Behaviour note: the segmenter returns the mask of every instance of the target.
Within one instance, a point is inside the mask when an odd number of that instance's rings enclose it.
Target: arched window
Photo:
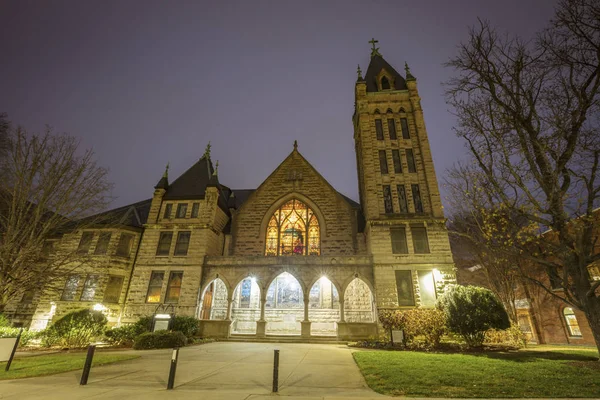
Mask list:
[[[381,86],[382,90],[389,90],[390,88],[390,83],[388,79],[385,76],[381,78]]]
[[[319,223],[312,209],[302,202],[296,199],[287,202],[274,212],[267,227],[266,238],[266,249],[265,254],[274,256],[279,255],[289,256],[294,255],[320,255],[320,230]]]
[[[582,336],[576,317],[572,308],[570,307],[565,307],[563,310],[563,316],[568,330],[569,336],[574,337],[580,337]]]

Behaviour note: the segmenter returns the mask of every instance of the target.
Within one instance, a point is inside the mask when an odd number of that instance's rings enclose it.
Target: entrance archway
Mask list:
[[[299,335],[301,332],[301,322],[304,317],[304,300],[302,288],[297,279],[291,274],[284,272],[276,277],[269,286],[267,292],[265,308],[266,334],[285,335]]]
[[[344,313],[346,322],[374,322],[373,297],[371,290],[365,282],[359,278],[354,278],[347,287],[344,293]]]
[[[311,321],[311,335],[324,336],[337,336],[337,323],[340,317],[339,308],[340,306],[339,295],[336,287],[327,277],[323,276],[313,285],[309,293],[309,321]]]
[[[250,277],[241,281],[236,287],[233,293],[232,302],[232,332],[240,334],[256,334],[256,323],[260,318],[260,288],[256,282],[256,279]]]
[[[224,320],[227,318],[228,298],[228,294],[227,287],[221,279],[217,278],[208,284],[202,294],[201,301],[201,307],[199,315],[199,319],[208,320]]]

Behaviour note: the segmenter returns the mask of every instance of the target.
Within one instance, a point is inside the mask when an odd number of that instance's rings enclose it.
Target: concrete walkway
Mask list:
[[[249,343],[219,342],[181,349],[174,390],[166,391],[171,354],[171,350],[137,351],[141,358],[110,365],[93,368],[87,386],[79,386],[81,371],[75,371],[52,376],[0,382],[0,399],[22,400],[29,399],[120,399],[217,399],[264,399],[278,396],[293,399],[307,399],[386,398],[369,389],[353,359],[350,350],[343,345]],[[272,394],[273,349],[280,349],[279,394]]]

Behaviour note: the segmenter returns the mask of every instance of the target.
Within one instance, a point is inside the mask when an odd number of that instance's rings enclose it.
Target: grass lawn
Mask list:
[[[8,372],[4,371],[7,362],[0,362],[0,380],[23,378],[55,374],[65,372],[76,370],[82,370],[86,357],[86,352],[79,352],[77,353],[61,353],[45,355],[24,357],[14,359]],[[138,358],[138,355],[126,355],[115,352],[97,352],[94,356],[92,367],[92,375],[93,373],[93,367],[131,359]]]
[[[375,350],[357,351],[353,353],[355,359],[369,386],[379,393],[396,396],[451,397],[600,397],[600,364],[597,350],[582,348],[565,350],[545,346],[537,349],[524,349],[517,352],[488,352],[477,354],[454,354]]]

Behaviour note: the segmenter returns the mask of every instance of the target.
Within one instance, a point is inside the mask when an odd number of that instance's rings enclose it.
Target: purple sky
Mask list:
[[[213,160],[220,160],[219,175],[221,182],[235,189],[256,188],[291,151],[296,138],[300,151],[337,190],[358,200],[352,121],[354,84],[357,64],[367,71],[371,36],[379,40],[381,55],[401,73],[406,60],[418,82],[438,179],[441,184],[447,168],[466,154],[462,142],[451,132],[454,121],[445,103],[441,84],[453,72],[440,65],[455,53],[457,45],[467,37],[467,29],[479,16],[508,32],[528,37],[545,25],[553,14],[554,0],[326,1],[12,1],[0,0],[0,112],[7,112],[11,120],[32,131],[41,131],[45,124],[79,137],[84,147],[94,147],[99,163],[110,168],[110,178],[114,185],[115,206],[149,198],[168,161],[171,165],[171,181],[201,157],[207,144],[211,140]]]

